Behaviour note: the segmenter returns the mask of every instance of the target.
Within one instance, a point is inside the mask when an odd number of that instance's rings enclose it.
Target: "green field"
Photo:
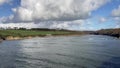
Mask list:
[[[72,32],[66,31],[45,31],[31,30],[0,30],[0,37],[6,37],[10,36],[17,37],[17,36],[21,37],[34,36],[44,36],[48,34],[55,35],[61,35],[70,34]]]

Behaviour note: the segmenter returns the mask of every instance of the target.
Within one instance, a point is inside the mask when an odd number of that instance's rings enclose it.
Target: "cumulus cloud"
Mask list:
[[[21,6],[12,9],[14,13],[14,14],[7,18],[5,22],[34,22],[49,21],[71,21],[81,19],[88,19],[86,18],[90,17],[92,11],[96,10],[97,9],[106,3],[110,1],[108,0],[21,0]]]
[[[0,5],[3,5],[4,3],[8,3],[12,0],[0,0]]]
[[[29,28],[32,27],[50,28],[58,28],[69,29],[73,28],[72,29],[76,28],[77,25],[77,28],[84,29],[84,25],[81,24],[86,23],[85,19],[86,20],[87,19],[91,16],[92,11],[95,11],[96,10],[111,0],[21,0],[21,3],[19,7],[13,8],[12,9],[12,10],[14,14],[13,14],[8,17],[2,17],[0,20],[2,22],[7,24],[7,26],[14,27],[12,26],[23,27],[28,27],[29,25]],[[5,26],[5,24],[0,24],[1,25]],[[88,28],[87,26],[86,28]]]
[[[116,21],[120,21],[120,17],[114,17],[113,19]]]
[[[52,29],[56,28],[57,30],[57,28],[62,29],[66,29],[77,30],[73,27],[77,27],[76,26],[80,28],[81,27],[82,28],[84,27],[82,27],[85,22],[85,20],[77,20],[75,21],[51,21],[36,23],[31,22],[29,23],[24,23],[26,22],[22,23],[24,22],[20,23],[0,23],[0,27],[5,27],[3,28],[7,27],[5,28],[9,27],[13,28],[16,27],[21,28],[19,27],[30,28],[40,28],[38,27],[43,28],[48,28]]]
[[[115,28],[120,28],[120,4],[119,7],[113,10],[111,14],[112,16],[113,21],[114,20],[116,24]]]
[[[59,28],[63,29],[61,28],[65,29],[69,29],[73,27],[74,29],[74,26],[80,26],[86,21],[84,20],[78,20],[74,21],[66,21],[62,22],[60,21],[58,22],[57,20],[57,23],[55,22],[54,21],[50,27],[51,28]]]
[[[118,8],[113,10],[111,14],[113,17],[120,17],[120,4]]]
[[[0,5],[1,5],[7,1],[8,0],[0,0]]]
[[[120,6],[119,4],[118,8],[112,10],[111,14],[113,18],[113,21],[114,19],[117,23],[120,23]],[[119,25],[120,25],[120,24],[117,24]]]
[[[101,17],[99,21],[102,22],[106,22],[108,20],[106,18],[102,17]]]
[[[4,28],[2,27],[6,28],[10,27],[11,28],[17,27],[20,28],[24,27],[22,28],[35,28],[36,27],[37,29],[38,25],[35,24],[31,22],[32,23],[27,24],[29,23],[0,23],[0,28]]]

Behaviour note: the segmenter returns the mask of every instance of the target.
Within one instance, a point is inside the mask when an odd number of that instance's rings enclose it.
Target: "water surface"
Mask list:
[[[1,43],[0,44],[0,68],[120,68],[120,39],[112,38],[114,37],[104,36],[90,35],[86,35],[84,36],[78,36],[60,37],[53,37],[37,38],[21,40],[11,41],[5,41]]]

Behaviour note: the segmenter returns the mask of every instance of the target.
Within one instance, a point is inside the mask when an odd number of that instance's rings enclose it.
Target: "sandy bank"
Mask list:
[[[7,40],[16,40],[29,39],[36,37],[50,37],[63,36],[74,36],[83,35],[87,35],[85,34],[52,34],[54,35],[50,34],[46,34],[46,35],[32,36],[21,37],[17,36],[18,37],[10,36],[2,38],[0,38],[0,41]]]

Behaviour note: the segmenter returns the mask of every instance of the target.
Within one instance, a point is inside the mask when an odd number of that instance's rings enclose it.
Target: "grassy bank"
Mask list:
[[[66,35],[79,34],[83,34],[80,32],[66,31],[57,30],[55,31],[51,31],[53,30],[49,31],[37,30],[0,30],[0,38],[4,40],[9,39],[14,39],[15,38],[18,39],[28,37],[33,37],[37,36],[42,37],[49,35],[55,36],[58,35]],[[14,37],[14,38],[13,38],[13,37]]]

